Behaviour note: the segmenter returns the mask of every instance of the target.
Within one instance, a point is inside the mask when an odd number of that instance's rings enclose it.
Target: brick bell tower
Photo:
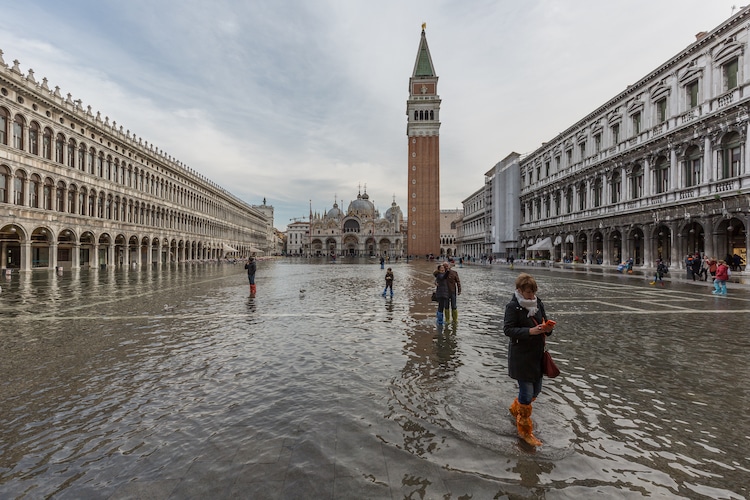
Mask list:
[[[426,24],[423,24],[419,46],[413,72],[409,82],[409,98],[407,102],[408,176],[407,250],[410,255],[423,257],[429,254],[440,256],[440,195],[439,130],[440,126],[439,113],[441,100],[437,93],[437,80],[425,34]]]

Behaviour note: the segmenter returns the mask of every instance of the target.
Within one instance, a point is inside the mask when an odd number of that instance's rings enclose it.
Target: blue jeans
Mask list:
[[[252,275],[248,275],[249,284],[251,285],[255,285],[255,276],[254,274]]]
[[[531,404],[532,399],[537,397],[541,391],[542,387],[542,377],[537,381],[526,381],[518,380],[519,391],[518,398],[519,403],[526,405]]]

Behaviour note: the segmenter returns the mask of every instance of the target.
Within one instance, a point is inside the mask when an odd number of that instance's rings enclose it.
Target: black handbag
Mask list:
[[[438,298],[437,297],[436,292],[433,292],[431,296],[431,301],[436,302],[438,302]]]

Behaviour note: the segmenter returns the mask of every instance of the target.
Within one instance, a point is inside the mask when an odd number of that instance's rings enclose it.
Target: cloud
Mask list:
[[[423,21],[439,81],[438,91],[441,97],[441,207],[454,208],[484,184],[484,173],[512,151],[528,153],[573,124],[691,43],[695,32],[712,29],[731,14],[731,2],[694,0],[631,0],[617,4],[595,0],[533,0],[522,2],[422,0],[377,2],[277,0],[246,2],[231,1],[163,0],[32,2],[0,0],[4,26],[0,41],[7,62],[17,59],[66,93],[88,105],[253,205],[265,198],[276,207],[276,227],[284,230],[289,218],[307,215],[311,201],[314,211],[330,207],[335,199],[348,205],[363,184],[381,212],[388,208],[393,198],[405,209],[407,185],[406,99]]]

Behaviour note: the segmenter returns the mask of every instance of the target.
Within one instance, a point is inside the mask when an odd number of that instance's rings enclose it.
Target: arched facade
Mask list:
[[[382,218],[366,192],[358,194],[357,198],[350,203],[346,213],[341,210],[335,201],[332,209],[322,214],[312,214],[310,226],[310,247],[312,256],[372,256],[403,257],[405,253],[405,231],[401,209],[394,201]],[[299,245],[300,252],[304,247]]]
[[[721,259],[736,254],[745,262],[750,239],[747,229],[750,222],[750,199],[745,193],[750,180],[749,116],[746,110],[750,101],[750,39],[746,29],[738,29],[750,20],[750,9],[746,9],[687,47],[684,51],[520,161],[521,180],[519,242],[524,251],[532,244],[547,238],[554,243],[549,256],[554,260],[615,265],[631,257],[636,265],[654,267],[656,259],[664,259],[671,267],[684,268],[686,255],[696,253]]]
[[[217,185],[141,139],[99,115],[49,89],[45,79],[41,84],[35,81],[32,73],[22,75],[17,61],[11,68],[0,58],[0,171],[0,268],[21,270],[113,266],[140,266],[222,258],[231,248],[233,256],[243,256],[266,248],[268,229],[272,223],[262,211],[241,201]]]

